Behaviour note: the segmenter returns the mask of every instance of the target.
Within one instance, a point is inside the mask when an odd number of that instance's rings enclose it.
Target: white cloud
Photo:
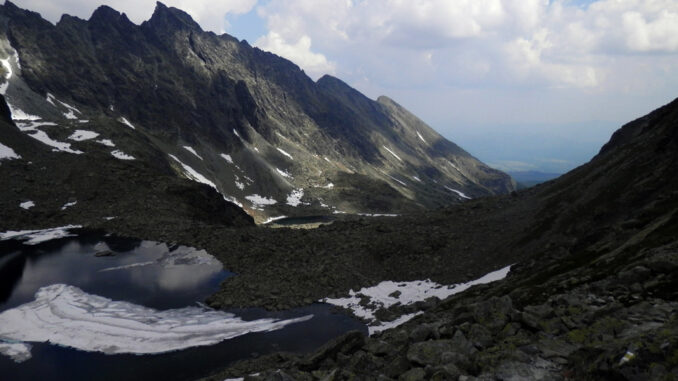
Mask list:
[[[14,0],[15,4],[21,7],[39,12],[45,18],[56,23],[64,12],[87,20],[100,4],[105,4],[127,15],[130,20],[138,24],[150,18],[156,5],[156,0],[109,0],[101,2],[93,2],[89,0],[57,0],[53,1],[35,0]],[[241,14],[249,12],[256,4],[258,0],[165,0],[161,2],[170,7],[174,7],[184,10],[198,22],[203,29],[222,34],[226,28],[226,14]]]
[[[577,6],[566,0],[377,0],[349,1],[319,0],[273,0],[259,8],[259,14],[267,20],[269,34],[261,40],[261,46],[294,60],[303,67],[313,61],[318,65],[331,62],[339,75],[353,83],[364,82],[364,77],[387,88],[393,86],[427,86],[435,82],[453,85],[485,84],[541,86],[547,88],[603,88],[614,75],[615,70],[626,65],[624,56],[636,56],[640,53],[678,53],[678,3],[674,0],[601,0],[584,7]],[[312,40],[314,52],[309,51]]]
[[[256,41],[255,45],[260,48],[274,53],[286,58],[294,62],[305,70],[308,75],[316,79],[325,74],[334,74],[335,70],[335,64],[328,61],[325,55],[311,52],[311,39],[308,35],[303,35],[294,43],[289,43],[277,32],[271,31],[265,36]]]

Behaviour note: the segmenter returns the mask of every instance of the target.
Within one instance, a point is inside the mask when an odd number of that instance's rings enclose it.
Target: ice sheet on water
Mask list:
[[[55,284],[38,289],[34,301],[0,313],[0,339],[18,342],[44,342],[71,347],[81,350],[114,354],[122,353],[151,354],[179,350],[192,347],[210,345],[252,332],[267,332],[280,329],[288,325],[312,319],[312,315],[286,320],[264,319],[245,321],[235,315],[202,307],[190,307],[161,311],[127,302],[117,301],[87,293],[76,287],[63,284]]]
[[[0,354],[10,357],[13,360],[18,363],[20,363],[30,359],[32,357],[31,352],[31,345],[29,344],[18,342],[9,342],[0,340]]]
[[[27,245],[34,245],[51,240],[67,237],[76,236],[68,231],[71,229],[75,229],[83,227],[79,225],[66,225],[68,226],[38,230],[9,231],[5,232],[0,232],[0,240],[16,239],[25,240],[23,243]]]

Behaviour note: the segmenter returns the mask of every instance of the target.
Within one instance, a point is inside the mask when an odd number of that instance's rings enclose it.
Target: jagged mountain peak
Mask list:
[[[202,31],[202,29],[198,23],[194,21],[192,17],[187,13],[177,8],[172,7],[168,7],[163,3],[158,1],[153,14],[147,22],[151,27],[173,30],[189,30]]]
[[[126,14],[118,11],[106,5],[102,5],[95,10],[89,20],[90,25],[100,28],[105,25],[117,25],[128,28],[136,25],[128,18]]]
[[[105,5],[100,5],[102,6],[97,7],[90,18],[90,21],[96,22],[103,21],[108,19],[117,20],[122,14],[118,11],[109,6]]]

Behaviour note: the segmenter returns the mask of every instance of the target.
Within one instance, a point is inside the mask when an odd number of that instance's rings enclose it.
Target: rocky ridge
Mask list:
[[[159,3],[150,19],[138,26],[116,10],[102,5],[87,21],[64,14],[56,26],[8,1],[0,9],[0,56],[8,65],[2,67],[6,84],[3,94],[14,110],[14,118],[25,131],[65,135],[78,129],[94,132],[116,145],[116,149],[139,160],[148,160],[145,150],[165,153],[153,159],[173,168],[176,176],[205,182],[260,221],[270,217],[341,213],[402,213],[457,203],[467,198],[508,192],[515,186],[509,176],[488,167],[454,144],[449,142],[415,116],[385,96],[373,101],[338,79],[327,75],[314,82],[295,64],[229,36],[204,32],[186,13]],[[112,151],[112,147],[91,145],[88,151]],[[112,138],[122,135],[130,139],[122,143]],[[84,143],[70,142],[75,151]]]

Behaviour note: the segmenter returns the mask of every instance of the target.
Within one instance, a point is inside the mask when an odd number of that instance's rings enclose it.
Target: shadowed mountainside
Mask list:
[[[166,164],[174,167],[177,175],[212,184],[215,189],[260,221],[272,216],[344,213],[398,213],[448,205],[472,197],[508,193],[515,188],[509,176],[484,165],[390,99],[371,100],[335,77],[325,76],[315,82],[293,63],[228,36],[205,32],[183,11],[158,3],[152,18],[138,26],[116,10],[102,5],[87,21],[64,14],[56,26],[8,1],[0,9],[1,57],[5,57],[12,72],[4,96],[15,111],[16,122],[25,124],[32,116],[55,125],[34,125],[34,129],[52,135],[80,128],[96,132],[107,138],[133,126],[133,131],[127,131],[137,144],[123,145],[113,141],[117,148],[137,158],[145,150],[164,151]]]

